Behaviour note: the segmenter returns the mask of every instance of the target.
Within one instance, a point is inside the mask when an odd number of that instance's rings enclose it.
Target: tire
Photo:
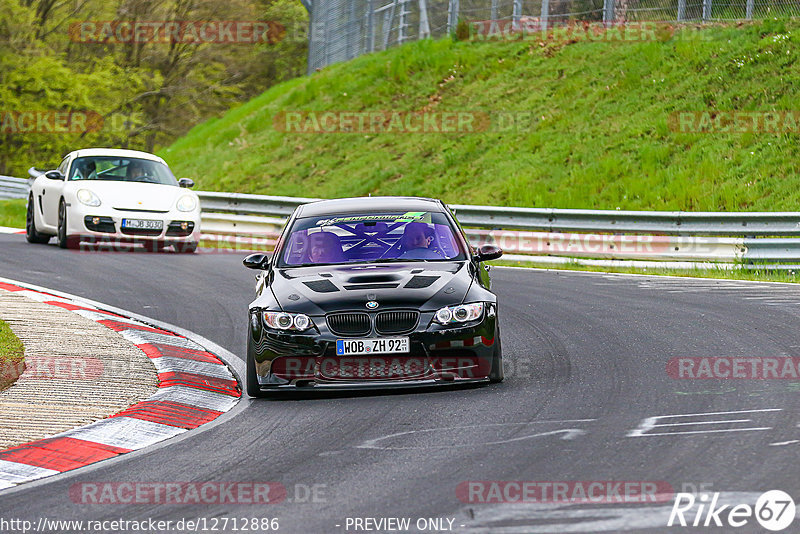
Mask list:
[[[246,390],[249,397],[256,398],[264,398],[269,395],[261,390],[256,374],[255,363],[254,358],[249,354],[247,355],[246,370]]]
[[[50,240],[51,236],[39,233],[36,228],[35,224],[34,203],[33,196],[30,196],[28,201],[26,213],[26,239],[28,243],[41,244],[47,244]]]
[[[57,236],[58,242],[58,246],[63,249],[74,249],[78,247],[80,240],[78,236],[67,236],[67,209],[64,200],[62,199],[59,204],[58,221],[58,232]]]
[[[198,242],[187,242],[183,243],[179,243],[174,245],[175,252],[182,253],[193,254],[197,250],[198,246]]]
[[[495,339],[495,348],[492,361],[492,365],[489,376],[490,383],[500,383],[504,380],[504,376],[500,330],[498,325],[496,330]]]

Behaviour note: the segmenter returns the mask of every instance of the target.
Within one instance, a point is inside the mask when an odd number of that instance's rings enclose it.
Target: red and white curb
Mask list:
[[[230,370],[217,356],[188,338],[100,308],[84,302],[77,304],[70,299],[0,281],[0,290],[11,291],[41,302],[66,309],[97,322],[119,333],[143,351],[152,361],[158,374],[159,391],[147,399],[105,419],[46,438],[0,451],[0,490],[68,471],[149,446],[178,435],[212,421],[235,406],[242,396],[239,383]]]

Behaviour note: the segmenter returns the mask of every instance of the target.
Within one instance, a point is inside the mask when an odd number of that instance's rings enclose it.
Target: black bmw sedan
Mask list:
[[[490,290],[489,273],[484,261],[499,258],[503,252],[491,244],[473,250],[451,212],[440,200],[405,197],[370,197],[319,201],[299,206],[286,223],[272,256],[253,254],[244,259],[244,266],[258,270],[256,298],[250,305],[246,383],[249,396],[258,397],[280,389],[350,389],[424,386],[462,382],[499,382],[504,379],[496,297]]]

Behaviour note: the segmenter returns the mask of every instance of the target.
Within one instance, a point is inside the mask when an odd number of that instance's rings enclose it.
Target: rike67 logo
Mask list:
[[[677,493],[668,522],[666,526],[717,527],[727,527],[738,528],[748,525],[752,527],[754,519],[762,528],[772,531],[781,531],[786,529],[795,521],[796,507],[791,496],[782,490],[771,490],[760,495],[753,506],[745,503],[731,504],[720,504],[720,492],[696,495],[691,493]]]

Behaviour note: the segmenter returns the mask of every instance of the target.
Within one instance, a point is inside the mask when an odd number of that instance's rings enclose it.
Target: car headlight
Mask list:
[[[197,202],[195,198],[191,195],[183,195],[178,199],[176,206],[179,211],[184,212],[189,212],[195,210],[197,206]]]
[[[304,314],[292,314],[284,312],[270,311],[264,311],[263,314],[264,323],[271,328],[281,330],[286,330],[303,331],[313,326],[313,322],[310,317]]]
[[[92,191],[88,189],[81,189],[77,191],[77,198],[82,204],[93,207],[101,206],[101,202],[98,196]]]
[[[434,321],[440,324],[445,325],[456,323],[464,323],[480,319],[483,315],[484,303],[473,303],[449,307],[445,307],[438,310],[435,315]]]

